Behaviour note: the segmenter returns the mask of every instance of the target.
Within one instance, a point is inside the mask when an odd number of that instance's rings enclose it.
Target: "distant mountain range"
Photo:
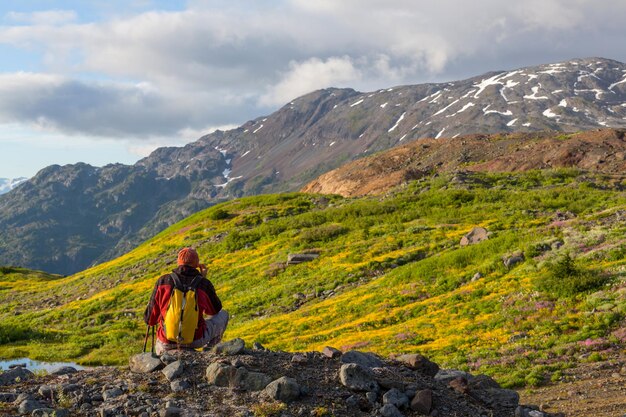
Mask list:
[[[566,132],[607,127],[626,128],[626,65],[610,59],[580,59],[504,72],[494,72],[462,81],[396,87],[363,94],[350,89],[327,89],[314,92],[294,100],[269,116],[258,118],[227,132],[217,131],[181,148],[161,148],[132,166],[116,164],[98,168],[83,164],[47,167],[12,191],[0,197],[0,264],[25,266],[63,274],[71,273],[124,252],[189,214],[216,203],[239,196],[271,192],[297,190],[321,174],[352,160],[420,138],[449,138],[472,133],[557,130]]]
[[[10,191],[14,188],[16,187],[23,182],[27,180],[27,178],[19,177],[21,178],[10,179],[4,178],[0,178],[0,194],[4,194]]]

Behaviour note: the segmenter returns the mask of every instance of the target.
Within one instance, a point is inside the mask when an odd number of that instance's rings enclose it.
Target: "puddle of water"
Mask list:
[[[40,370],[44,370],[48,372],[53,372],[65,366],[69,366],[73,367],[78,370],[82,370],[86,368],[81,366],[74,363],[68,362],[45,362],[37,361],[26,358],[19,358],[21,359],[4,360],[0,360],[0,370],[4,371],[10,369],[11,366],[20,365],[24,365],[28,370],[33,371]]]

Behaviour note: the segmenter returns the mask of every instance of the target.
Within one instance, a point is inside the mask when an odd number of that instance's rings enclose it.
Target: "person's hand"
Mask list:
[[[207,269],[206,265],[202,264],[199,264],[200,272],[202,276],[206,278],[207,273]]]

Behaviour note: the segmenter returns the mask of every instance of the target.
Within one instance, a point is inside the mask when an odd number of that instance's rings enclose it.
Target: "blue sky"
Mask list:
[[[626,35],[621,17],[626,15],[626,3],[607,0],[522,0],[510,3],[499,0],[341,0],[278,0],[256,1],[193,0],[185,1],[117,0],[71,1],[27,0],[0,4],[0,177],[31,176],[46,165],[85,162],[99,166],[115,162],[132,163],[159,146],[182,145],[216,129],[233,128],[252,118],[268,114],[302,94],[324,87],[350,87],[363,91],[403,84],[453,80],[488,72],[595,55],[626,62]]]

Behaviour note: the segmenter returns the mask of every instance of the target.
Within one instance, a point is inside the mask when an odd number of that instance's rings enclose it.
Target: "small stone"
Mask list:
[[[168,407],[159,411],[159,416],[162,417],[180,417],[182,414],[182,409],[175,407]]]
[[[528,416],[531,417],[545,417],[545,413],[542,412],[537,410],[532,410],[528,412]]]
[[[403,417],[405,416],[398,410],[398,408],[391,404],[387,404],[382,406],[379,411],[382,417]]]
[[[298,353],[297,353],[293,355],[291,361],[292,363],[301,364],[308,362],[308,360],[306,356],[302,354]]]
[[[516,265],[521,263],[525,260],[523,255],[514,255],[512,256],[503,258],[503,263],[506,268],[511,268]]]
[[[341,362],[346,363],[353,363],[368,368],[380,367],[384,366],[384,362],[375,355],[371,353],[367,353],[356,351],[348,351],[341,356]]]
[[[129,360],[129,364],[131,372],[140,373],[150,373],[163,368],[163,364],[160,359],[151,353],[147,352],[148,353],[143,353],[132,356]]]
[[[366,393],[366,399],[373,405],[377,403],[378,395],[376,392],[372,391]]]
[[[434,377],[434,379],[443,383],[446,384],[455,378],[462,377],[469,381],[473,379],[472,375],[466,372],[458,370],[448,369],[441,369]]]
[[[22,367],[16,367],[0,374],[0,386],[9,385],[19,382],[22,382],[30,379],[34,377],[33,373],[27,369]]]
[[[415,411],[421,414],[425,415],[429,415],[431,411],[432,405],[432,391],[429,389],[425,389],[417,392],[411,401],[410,408]]]
[[[35,410],[31,413],[32,417],[69,417],[70,415],[69,411],[65,409],[40,408]]]
[[[102,396],[104,400],[104,401],[108,401],[110,399],[116,398],[121,396],[122,394],[123,396],[123,391],[119,388],[116,388],[118,387],[103,391]]]
[[[172,392],[181,392],[191,388],[191,384],[185,379],[178,379],[171,382],[170,385]]]
[[[213,349],[213,352],[217,354],[229,356],[241,354],[245,348],[245,342],[239,338],[217,344]]]
[[[169,364],[177,361],[178,359],[174,356],[169,353],[165,352],[160,357],[161,363],[162,361],[164,365],[169,365]]]
[[[206,370],[206,374],[207,382],[210,384],[222,387],[229,387],[234,380],[237,370],[234,366],[218,362],[214,362],[209,365]]]
[[[0,393],[0,403],[7,403],[14,402],[17,398],[17,394],[13,393]]]
[[[439,366],[422,355],[418,354],[404,354],[406,355],[401,355],[395,358],[399,361],[410,367],[412,369],[416,370],[421,373],[430,376],[435,376],[439,371]]]
[[[345,405],[350,409],[355,409],[359,407],[359,403],[360,399],[357,396],[353,395],[352,395],[345,400]]]
[[[285,402],[290,402],[298,398],[301,393],[300,387],[295,379],[287,377],[282,377],[268,384],[264,391],[267,396],[275,400]]]
[[[63,366],[58,369],[52,372],[51,371],[51,375],[59,376],[64,375],[74,374],[78,372],[77,369],[71,366]]]
[[[483,275],[479,272],[478,272],[474,274],[471,280],[473,282],[477,281],[483,277]]]
[[[378,391],[379,387],[370,369],[354,363],[350,363],[341,366],[339,376],[341,383],[348,388],[357,391]]]
[[[41,385],[39,388],[38,392],[41,397],[48,399],[52,398],[54,395],[55,389],[56,391],[55,387],[48,385]]]
[[[395,388],[392,388],[383,395],[383,404],[391,404],[395,406],[399,409],[408,407],[409,403],[409,398],[402,392]]]
[[[332,359],[340,357],[342,355],[341,351],[337,349],[332,347],[327,346],[323,348],[322,353],[325,356]]]
[[[182,374],[184,370],[182,361],[178,360],[169,364],[163,369],[161,371],[170,382],[178,378]]]
[[[272,382],[272,378],[264,373],[248,371],[246,368],[240,367],[242,368],[238,368],[234,377],[234,386],[247,391],[260,391],[266,388],[269,383]]]
[[[265,351],[266,349],[262,344],[258,342],[254,342],[252,346],[252,349],[256,351]]]
[[[467,394],[469,392],[469,388],[467,379],[463,377],[458,377],[454,379],[450,381],[449,380],[448,386],[453,389],[459,393],[463,394]]]
[[[29,414],[33,412],[34,410],[39,409],[46,408],[45,405],[40,402],[36,400],[29,399],[21,402],[18,407],[18,412],[21,414]]]

